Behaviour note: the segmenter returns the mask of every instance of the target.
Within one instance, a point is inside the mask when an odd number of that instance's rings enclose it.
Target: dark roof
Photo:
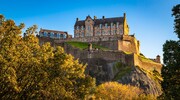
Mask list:
[[[82,21],[76,21],[75,26],[85,26],[85,20],[80,20]]]
[[[114,18],[108,18],[100,19],[96,19],[92,20],[94,21],[94,26],[101,24],[106,24],[106,23],[110,25],[110,23],[114,23],[119,22],[120,24],[124,22],[124,17],[116,17]],[[76,21],[75,26],[85,26],[85,20],[79,20],[81,21]]]

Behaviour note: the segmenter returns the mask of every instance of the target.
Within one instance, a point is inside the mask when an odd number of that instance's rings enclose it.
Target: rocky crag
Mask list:
[[[162,80],[160,73],[161,72],[156,69],[155,65],[159,65],[154,62],[147,59],[146,64],[148,66],[135,66],[134,63],[134,54],[128,54],[122,51],[107,50],[97,49],[98,48],[90,50],[88,48],[84,49],[77,48],[77,47],[71,44],[67,43],[63,43],[63,45],[62,45],[67,53],[71,54],[82,63],[87,64],[87,66],[86,73],[90,75],[95,78],[96,78],[96,83],[99,84],[110,81],[116,81],[123,84],[128,84],[139,87],[143,90],[144,90],[144,93],[148,94],[152,94],[156,96],[161,94],[161,88],[160,83]],[[139,59],[144,63],[144,59]],[[139,54],[139,58],[142,58],[142,54],[141,57]],[[149,67],[150,65],[154,65],[150,68]],[[160,65],[156,67],[158,68]],[[148,62],[149,64],[149,65],[147,64]]]

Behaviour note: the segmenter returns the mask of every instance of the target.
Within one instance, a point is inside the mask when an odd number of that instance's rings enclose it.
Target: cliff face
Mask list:
[[[97,78],[96,79],[97,84],[100,84],[104,82],[111,81],[116,81],[123,84],[128,84],[139,87],[140,88],[145,91],[143,92],[147,94],[152,94],[156,96],[161,94],[162,93],[160,84],[161,80],[161,77],[157,70],[151,71],[144,70],[144,69],[137,66],[126,66],[126,64],[122,64],[122,63],[118,61],[116,62],[107,61],[103,59],[83,59],[85,60],[80,60],[85,63],[85,61],[88,65],[86,72],[93,77]]]
[[[126,54],[122,52],[110,51],[101,51],[101,50],[89,52],[88,50],[81,50],[77,48],[75,48],[67,44],[64,44],[64,48],[66,52],[72,54],[75,58],[79,59],[80,62],[88,65],[86,69],[86,73],[90,75],[95,78],[96,78],[96,83],[99,84],[109,81],[116,81],[123,84],[128,84],[139,87],[140,88],[147,94],[160,95],[161,93],[161,88],[160,83],[162,79],[158,71],[152,67],[152,69],[147,69],[147,67],[150,67],[149,64],[143,64],[149,66],[140,66],[140,67],[133,65],[134,59],[133,61],[134,56],[130,54],[131,55]]]

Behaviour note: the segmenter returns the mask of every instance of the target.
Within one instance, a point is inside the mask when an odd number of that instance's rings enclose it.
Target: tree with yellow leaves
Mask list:
[[[1,14],[0,19],[0,76],[0,99],[83,99],[90,94],[91,90],[95,87],[95,83],[94,79],[89,76],[85,75],[84,72],[86,65],[79,64],[78,60],[74,60],[73,56],[65,53],[62,47],[58,47],[54,48],[50,46],[50,43],[47,43],[41,46],[39,44],[38,38],[34,36],[37,26],[30,27],[26,32],[27,33],[25,37],[21,36],[22,32],[22,28],[24,28],[24,24],[16,25],[13,20],[5,20]]]

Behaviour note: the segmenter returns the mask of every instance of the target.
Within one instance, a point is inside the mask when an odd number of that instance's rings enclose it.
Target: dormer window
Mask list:
[[[101,25],[100,23],[99,28],[102,29],[102,24]]]

